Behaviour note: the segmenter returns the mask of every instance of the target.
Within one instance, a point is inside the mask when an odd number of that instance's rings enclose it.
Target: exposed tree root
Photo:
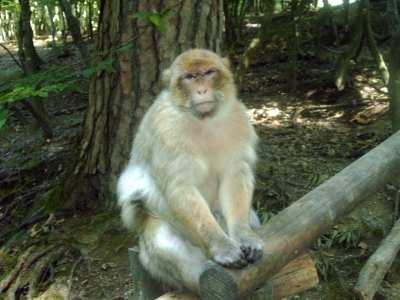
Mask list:
[[[28,259],[31,255],[34,249],[34,247],[29,247],[20,257],[15,267],[9,274],[9,275],[4,278],[0,283],[0,294],[1,294],[9,288],[11,284],[15,281],[18,276],[20,272],[26,265],[26,263]]]
[[[53,263],[57,261],[65,251],[65,247],[60,244],[54,244],[43,249],[33,246],[29,247],[20,257],[16,265],[9,275],[0,282],[0,296],[7,293],[7,299],[13,300],[16,299],[20,299],[23,294],[28,299],[33,299],[37,294],[39,285],[47,275]]]

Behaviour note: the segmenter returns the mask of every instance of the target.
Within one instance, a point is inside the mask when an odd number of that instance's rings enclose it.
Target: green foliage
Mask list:
[[[357,229],[353,228],[349,228],[342,226],[335,226],[333,230],[326,234],[322,236],[317,240],[315,245],[317,249],[327,249],[332,247],[336,245],[340,245],[345,247],[346,249],[351,248],[356,248],[359,242],[361,233]]]
[[[0,95],[0,104],[10,103],[27,99],[31,97],[39,97],[44,98],[48,97],[50,93],[57,92],[62,92],[75,89],[77,86],[77,80],[73,70],[69,67],[53,67],[49,69],[41,72],[39,72],[15,81],[14,87]]]
[[[6,108],[6,104],[14,103],[15,102],[37,97],[42,98],[47,98],[52,93],[60,93],[73,90],[77,90],[78,86],[78,79],[73,69],[69,66],[65,67],[56,66],[47,70],[36,73],[29,76],[14,80],[13,82],[9,82],[1,86],[0,91],[0,129],[5,125],[9,111]]]
[[[111,73],[115,73],[116,69],[115,70],[114,64],[115,60],[112,58],[108,58],[104,60],[102,60],[92,65],[94,66],[91,67],[86,69],[82,72],[84,77],[87,78],[89,78],[95,74],[101,73],[102,72]]]
[[[6,10],[11,11],[16,9],[17,8],[17,4],[15,0],[0,0],[0,9],[2,10]]]

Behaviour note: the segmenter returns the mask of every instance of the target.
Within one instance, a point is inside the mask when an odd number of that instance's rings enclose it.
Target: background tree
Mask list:
[[[20,14],[18,24],[18,54],[26,73],[36,72],[39,68],[41,61],[37,53],[33,43],[33,33],[30,22],[31,20],[31,11],[30,4],[29,0],[19,0],[20,8]]]
[[[61,7],[63,12],[64,12],[68,25],[70,31],[75,45],[78,49],[82,59],[86,66],[89,66],[90,62],[90,55],[81,35],[81,28],[79,20],[72,12],[70,1],[66,0],[59,0],[60,7]]]
[[[390,75],[389,85],[390,101],[390,106],[392,122],[393,131],[397,131],[400,130],[400,57],[399,53],[400,45],[400,29],[394,34],[393,38],[390,51],[389,69]]]
[[[90,84],[89,107],[86,117],[80,152],[74,174],[65,185],[64,195],[78,205],[99,205],[111,206],[115,203],[113,195],[116,177],[127,162],[135,129],[144,112],[151,104],[160,89],[161,72],[172,62],[173,58],[186,49],[197,47],[208,48],[220,53],[222,46],[223,14],[222,9],[222,0],[205,2],[184,0],[179,2],[173,1],[165,1],[161,4],[148,0],[134,2],[125,0],[104,0],[101,4],[100,19],[96,49],[97,57],[95,61],[97,71]]]

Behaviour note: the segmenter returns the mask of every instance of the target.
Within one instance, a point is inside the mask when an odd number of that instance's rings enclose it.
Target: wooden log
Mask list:
[[[389,234],[382,242],[378,248],[368,260],[362,269],[354,289],[355,292],[361,300],[372,300],[382,281],[386,273],[391,266],[396,256],[400,249],[400,221],[397,221]]]
[[[261,227],[258,232],[264,241],[264,255],[258,262],[242,270],[233,270],[214,266],[205,270],[200,278],[200,292],[202,299],[213,299],[211,300],[242,298],[256,288],[261,286],[285,265],[311,245],[314,240],[327,231],[342,217],[351,211],[360,203],[375,192],[400,171],[400,132],[397,132],[371,151],[350,165],[333,177],[272,218],[269,222]],[[229,298],[224,295],[231,295],[235,294],[234,298]]]
[[[319,282],[318,272],[317,272],[314,261],[309,254],[305,254],[300,256],[293,260],[279,271],[272,279],[273,299],[280,299],[292,295],[294,295],[312,288],[316,286]]]
[[[309,254],[304,254],[289,263],[276,275],[251,297],[252,300],[260,299],[261,300],[272,299],[276,300],[285,297],[296,294],[314,287],[319,283],[318,274],[313,260]],[[167,293],[156,299],[159,300],[199,300],[197,295],[185,293]]]

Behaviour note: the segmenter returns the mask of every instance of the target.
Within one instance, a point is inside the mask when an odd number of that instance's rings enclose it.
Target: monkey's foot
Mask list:
[[[240,247],[248,263],[254,263],[262,257],[263,253],[263,242],[259,236],[250,229],[242,230],[237,231],[235,235],[234,234],[234,238],[240,245]]]
[[[232,268],[243,268],[248,265],[248,261],[245,256],[244,252],[241,248],[239,244],[235,241],[231,239],[227,239],[218,243],[213,247],[211,247],[210,252],[211,252],[212,258],[215,262],[225,267]]]

